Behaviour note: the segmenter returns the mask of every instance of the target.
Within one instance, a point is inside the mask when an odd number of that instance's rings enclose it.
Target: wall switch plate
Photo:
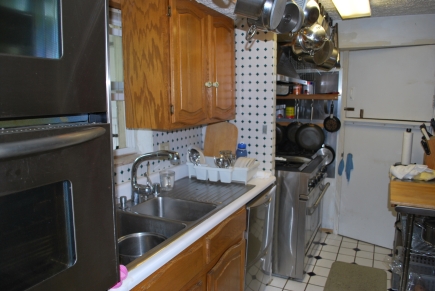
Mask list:
[[[170,147],[169,142],[163,142],[165,143],[160,143],[159,148],[159,150],[170,150]]]

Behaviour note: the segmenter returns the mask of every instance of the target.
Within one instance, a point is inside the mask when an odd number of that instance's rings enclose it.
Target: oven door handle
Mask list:
[[[323,197],[326,193],[326,192],[330,185],[329,181],[328,183],[326,183],[323,189],[321,195],[320,193],[319,197],[312,207],[311,206],[308,210],[307,208],[308,215],[310,215],[314,213],[317,208],[320,204],[320,203],[323,198]]]
[[[0,145],[0,160],[5,159],[46,152],[79,144],[92,140],[104,134],[107,131],[101,127],[90,127],[92,128],[81,129],[74,132],[47,137],[27,140],[16,142],[4,143]]]

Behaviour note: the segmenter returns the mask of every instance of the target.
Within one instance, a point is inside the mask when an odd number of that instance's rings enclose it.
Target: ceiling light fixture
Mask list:
[[[366,17],[371,16],[371,11],[370,7],[369,0],[332,0],[342,19],[348,19],[353,18]]]

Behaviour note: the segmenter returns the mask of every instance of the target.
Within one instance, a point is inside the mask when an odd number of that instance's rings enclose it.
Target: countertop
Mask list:
[[[394,205],[401,206],[424,208],[435,210],[435,181],[427,181],[405,180],[393,179],[390,182],[389,190],[390,188],[390,203]]]
[[[188,235],[183,235],[169,245],[153,255],[141,264],[129,272],[127,277],[119,288],[113,289],[109,289],[119,291],[130,290],[180,253],[220,223],[254,198],[275,181],[275,176],[271,176],[268,178],[254,178],[247,183],[248,184],[256,186],[214,214],[199,224],[188,232]],[[176,168],[176,181],[187,176],[187,166],[184,165]],[[126,189],[129,187],[124,186],[117,190],[117,196],[126,195]]]

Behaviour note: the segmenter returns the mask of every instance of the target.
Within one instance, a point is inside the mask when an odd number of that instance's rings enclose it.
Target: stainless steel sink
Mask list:
[[[188,222],[195,221],[201,218],[216,208],[215,204],[204,203],[171,198],[167,197],[157,197],[140,204],[132,207],[131,212],[164,218],[168,219],[181,221]]]
[[[118,238],[130,234],[134,233],[147,232],[156,233],[164,236],[168,239],[180,231],[186,228],[185,224],[176,222],[163,220],[161,219],[143,216],[131,213],[124,211],[117,211],[117,224]]]

